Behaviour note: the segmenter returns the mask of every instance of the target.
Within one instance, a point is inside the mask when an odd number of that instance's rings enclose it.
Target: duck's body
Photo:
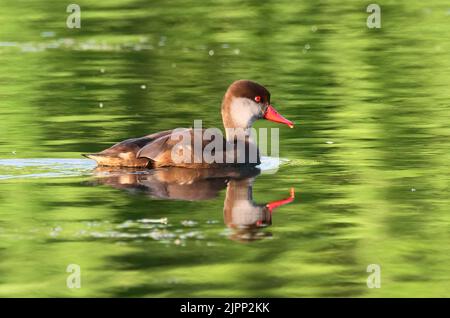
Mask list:
[[[228,89],[224,97],[222,105],[222,115],[224,126],[226,130],[226,135],[217,135],[209,139],[204,137],[206,130],[194,128],[168,130],[137,138],[128,139],[98,153],[83,155],[94,160],[101,166],[134,167],[145,168],[154,168],[172,166],[191,168],[215,168],[227,166],[255,166],[260,164],[259,149],[247,134],[255,120],[262,118],[273,121],[284,123],[292,127],[292,123],[277,113],[270,103],[270,94],[262,85],[249,81],[241,80],[233,83]],[[205,160],[204,153],[209,148],[213,160]],[[218,142],[215,147],[211,147],[211,140]],[[244,134],[235,132],[240,130],[244,131]]]
[[[96,160],[99,166],[133,167],[138,168],[154,168],[175,166],[189,168],[215,168],[227,166],[255,166],[260,164],[260,158],[258,148],[253,148],[253,144],[246,140],[244,142],[245,152],[242,153],[243,158],[239,159],[239,152],[235,143],[229,143],[226,139],[222,137],[222,141],[223,147],[215,150],[214,154],[216,158],[223,158],[218,162],[206,162],[200,158],[209,141],[201,139],[200,152],[191,151],[195,146],[194,144],[195,134],[203,135],[206,130],[202,129],[197,130],[193,129],[182,129],[182,132],[178,127],[177,131],[173,130],[164,131],[138,138],[127,139],[112,146],[99,153],[91,154],[83,154],[88,158]],[[179,138],[180,134],[187,135],[190,141],[189,144],[183,145],[183,151],[188,151],[191,160],[178,162],[173,154],[174,147],[179,143]],[[256,152],[256,160],[252,161],[250,157],[251,153],[250,149]],[[227,157],[232,158],[227,164]]]

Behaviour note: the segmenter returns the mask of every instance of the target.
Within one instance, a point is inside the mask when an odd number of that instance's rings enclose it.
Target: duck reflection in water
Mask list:
[[[221,190],[226,189],[226,194],[224,202],[224,222],[231,230],[230,239],[245,242],[257,240],[271,235],[271,233],[260,229],[272,225],[272,214],[276,208],[294,201],[294,192],[293,188],[287,198],[263,204],[258,204],[253,201],[253,184],[256,178],[260,174],[260,170],[256,168],[191,169],[175,167],[146,170],[114,169],[110,167],[97,167],[94,172],[96,183],[107,185],[134,193],[143,192],[154,198],[162,199],[196,201],[212,199],[216,198]]]

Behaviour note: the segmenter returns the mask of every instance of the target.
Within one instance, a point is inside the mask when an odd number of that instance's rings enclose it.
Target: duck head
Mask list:
[[[225,94],[222,104],[222,116],[225,129],[226,128],[241,128],[245,129],[250,128],[255,121],[259,119],[264,119],[275,122],[285,124],[291,128],[295,127],[293,123],[285,118],[277,112],[270,102],[270,92],[264,87],[258,83],[247,80],[238,80],[231,84]]]

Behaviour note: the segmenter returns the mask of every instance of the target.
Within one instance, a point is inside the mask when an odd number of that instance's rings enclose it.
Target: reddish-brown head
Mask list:
[[[270,93],[266,88],[259,84],[248,80],[238,80],[231,84],[224,97],[222,105],[222,115],[225,128],[248,128],[258,119],[265,119],[271,121],[286,124],[291,128],[295,125],[277,112],[270,102]]]

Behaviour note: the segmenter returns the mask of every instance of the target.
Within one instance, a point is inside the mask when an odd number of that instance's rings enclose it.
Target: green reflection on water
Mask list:
[[[359,296],[363,297],[448,296],[450,283],[449,234],[449,82],[450,78],[449,9],[447,1],[378,1],[382,9],[382,29],[367,30],[365,4],[358,1],[255,1],[215,1],[207,5],[192,1],[78,1],[82,9],[82,29],[65,29],[65,4],[53,0],[24,2],[3,0],[0,18],[0,113],[1,119],[0,158],[79,158],[80,153],[97,151],[127,137],[139,136],[164,129],[190,125],[194,119],[204,119],[204,126],[221,126],[219,107],[224,90],[234,79],[251,78],[270,88],[273,101],[282,114],[298,123],[295,130],[280,128],[280,156],[290,159],[277,173],[258,176],[253,187],[254,201],[261,203],[280,199],[294,186],[298,199],[277,211],[263,239],[244,244],[230,238],[223,219],[224,190],[217,198],[205,201],[158,200],[105,185],[95,185],[95,177],[85,172],[74,176],[7,179],[0,181],[0,296]],[[66,289],[66,266],[72,262],[82,266],[82,289]],[[373,263],[382,265],[382,289],[366,288],[366,266]],[[111,237],[110,233],[125,223],[132,226],[126,233],[170,233],[166,236]],[[33,168],[0,168],[1,175],[47,173]],[[167,224],[151,224],[143,228],[140,219],[167,219]],[[255,127],[278,127],[264,121]]]

